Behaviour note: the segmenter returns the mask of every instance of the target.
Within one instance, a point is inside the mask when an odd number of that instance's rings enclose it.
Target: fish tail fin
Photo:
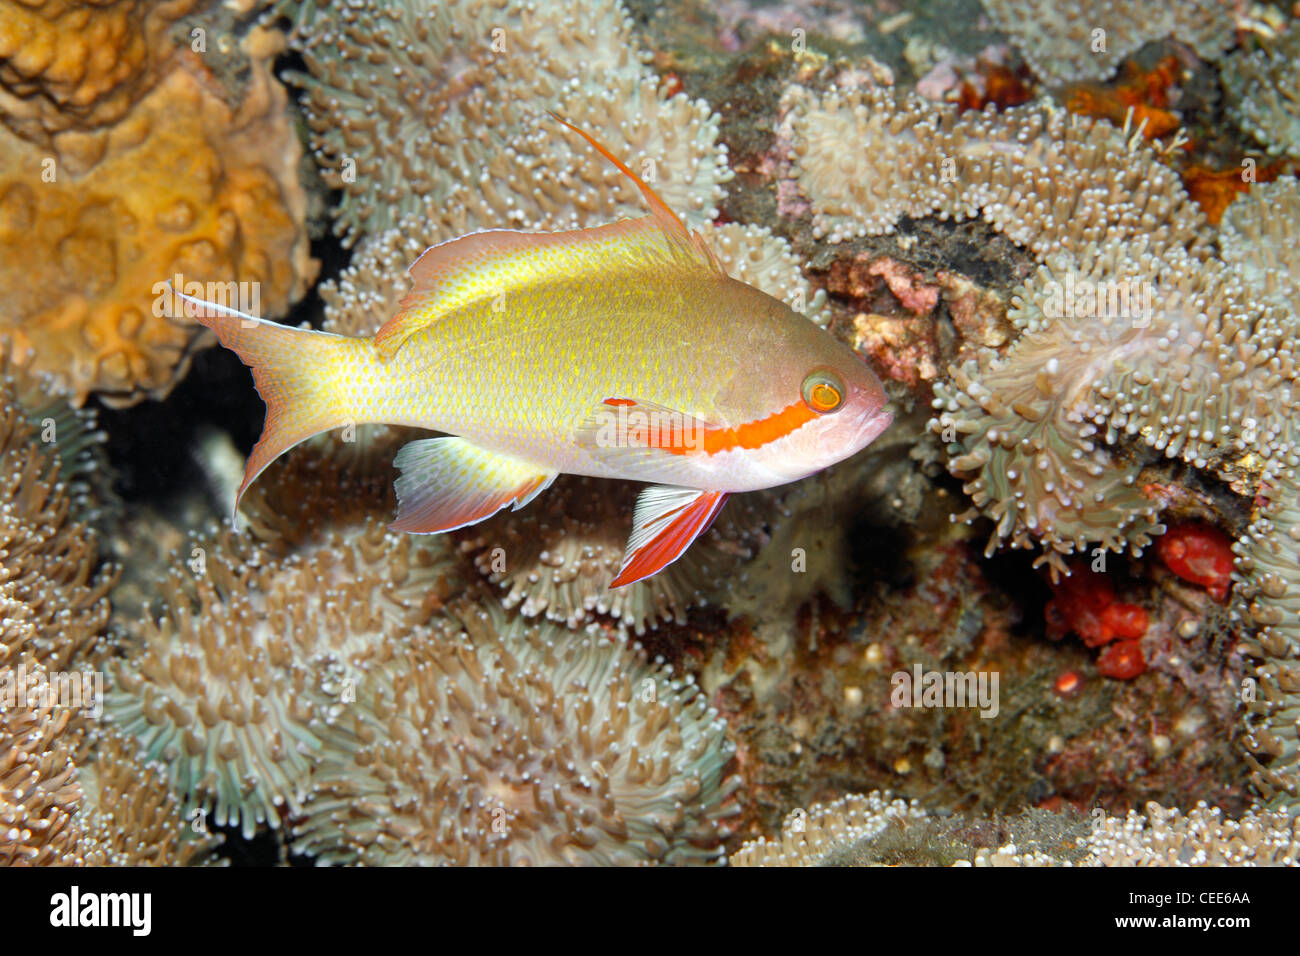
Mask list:
[[[263,431],[247,460],[244,476],[235,499],[235,513],[247,488],[276,459],[297,444],[317,434],[353,421],[335,384],[337,376],[332,372],[343,357],[343,348],[360,340],[324,332],[290,327],[263,320],[220,304],[174,293],[191,307],[185,313],[216,333],[221,344],[235,353],[252,372],[256,390],[267,406]]]

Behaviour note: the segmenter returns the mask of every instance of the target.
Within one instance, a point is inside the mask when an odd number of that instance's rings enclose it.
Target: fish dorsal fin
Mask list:
[[[691,232],[651,186],[644,181],[595,137],[552,111],[547,110],[551,117],[580,136],[615,167],[636,184],[651,211],[651,217],[663,230],[669,240],[681,246],[711,270],[721,273],[725,272],[699,232]]]
[[[580,135],[638,186],[651,209],[650,215],[579,230],[551,233],[527,233],[511,230],[484,230],[428,247],[408,270],[414,284],[397,311],[377,332],[373,342],[381,356],[388,359],[416,332],[477,301],[512,292],[546,274],[571,276],[639,260],[669,263],[678,268],[703,270],[718,276],[726,273],[699,233],[691,233],[656,193],[609,150],[581,129],[555,116],[557,120]]]

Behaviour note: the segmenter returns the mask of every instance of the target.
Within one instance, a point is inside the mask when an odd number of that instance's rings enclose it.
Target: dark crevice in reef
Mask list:
[[[108,436],[107,450],[111,464],[118,477],[117,490],[125,501],[159,501],[205,483],[194,452],[198,435],[207,428],[228,432],[237,448],[244,454],[251,448],[261,430],[264,408],[252,386],[251,377],[237,356],[225,349],[212,348],[196,353],[190,372],[163,401],[146,401],[125,409],[100,409],[100,424]]]

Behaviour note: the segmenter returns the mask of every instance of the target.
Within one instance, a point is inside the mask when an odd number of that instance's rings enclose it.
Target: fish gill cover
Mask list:
[[[1300,444],[1296,357],[1300,284],[1296,22],[1287,3],[954,0],[782,3],[364,0],[0,0],[0,696],[0,859],[7,864],[622,864],[1092,866],[1295,865],[1300,847]],[[686,538],[671,516],[646,519],[635,484],[590,473],[534,476],[498,503],[536,499],[443,535],[392,531],[399,448],[430,436],[417,420],[347,415],[270,465],[230,515],[264,411],[247,373],[170,291],[365,344],[429,289],[407,271],[425,249],[483,230],[589,231],[650,214],[646,246],[791,317],[788,351],[772,356],[759,314],[648,279],[636,293],[698,310],[691,324],[643,326],[612,309],[589,341],[538,338],[535,314],[505,322],[444,387],[490,420],[523,430],[552,411],[507,400],[543,345],[570,359],[555,389],[615,368],[707,392],[682,420],[747,453],[783,440],[768,486],[697,507],[679,561],[619,588],[634,523]],[[802,422],[830,421],[850,387],[797,365],[804,342],[822,343],[887,396],[894,423],[828,469],[798,468]],[[547,275],[547,257],[518,256],[474,293],[485,303]],[[469,322],[468,312],[406,324],[394,355]],[[588,134],[663,201],[657,202],[548,111]],[[539,310],[564,329],[585,318],[578,297]],[[656,395],[610,391],[608,408],[656,408]],[[715,421],[724,389],[750,416]],[[232,317],[222,338],[272,329]],[[608,272],[588,288],[624,289]]]

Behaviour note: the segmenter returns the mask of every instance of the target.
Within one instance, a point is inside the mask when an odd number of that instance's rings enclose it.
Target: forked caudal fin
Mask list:
[[[173,289],[175,297],[188,305],[184,313],[215,332],[222,345],[234,351],[253,374],[256,389],[267,408],[262,435],[250,454],[235,502],[235,512],[245,491],[262,471],[288,449],[314,435],[353,421],[338,399],[334,372],[345,351],[360,341],[329,333],[288,327],[246,314],[220,304],[198,299]]]

